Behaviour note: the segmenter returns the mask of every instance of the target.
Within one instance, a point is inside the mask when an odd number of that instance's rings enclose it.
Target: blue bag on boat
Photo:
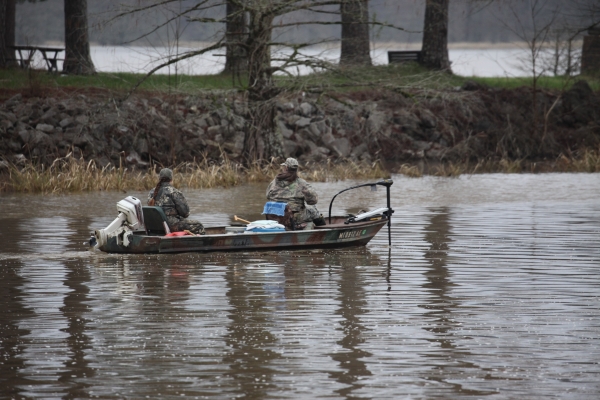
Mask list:
[[[284,216],[285,214],[285,210],[287,203],[283,202],[274,202],[270,201],[265,203],[264,209],[262,214],[273,214],[279,216]]]

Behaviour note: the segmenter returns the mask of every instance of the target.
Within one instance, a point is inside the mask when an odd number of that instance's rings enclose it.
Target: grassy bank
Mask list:
[[[278,76],[276,80],[280,86],[292,90],[337,91],[343,92],[385,88],[394,90],[413,89],[446,89],[459,87],[469,79],[492,87],[509,88],[532,85],[531,78],[502,77],[494,78],[473,78],[429,71],[414,63],[399,64],[341,69],[293,78]],[[32,96],[41,96],[52,90],[101,90],[126,93],[145,75],[128,73],[101,73],[91,76],[65,76],[58,74],[52,74],[39,70],[8,69],[0,71],[0,101],[18,92]],[[192,76],[181,75],[152,75],[138,89],[151,92],[193,94],[203,90],[234,90],[239,88],[231,76],[225,74]],[[540,89],[566,90],[579,78],[559,77],[541,77],[537,84]],[[600,90],[600,77],[582,77],[588,80],[593,90]]]
[[[554,90],[560,91],[569,89],[577,80],[582,79],[586,80],[594,91],[600,91],[600,77],[587,77],[583,76],[579,77],[555,76],[543,76],[538,79],[537,86],[539,89]],[[472,79],[477,82],[491,87],[511,89],[526,86],[533,86],[532,78],[528,77],[477,77]]]
[[[158,179],[155,171],[131,170],[121,166],[98,167],[93,160],[88,162],[67,156],[56,160],[49,166],[31,163],[17,165],[0,162],[0,192],[59,193],[90,191],[146,190],[154,187]],[[600,172],[600,149],[588,150],[577,154],[560,156],[555,159],[540,162],[525,160],[491,159],[475,162],[469,161],[458,163],[446,162],[433,164],[423,161],[400,165],[362,164],[349,162],[308,165],[301,173],[309,181],[331,181],[347,179],[378,179],[393,173],[414,177],[426,175],[445,176],[492,172],[514,173],[523,172]],[[384,89],[405,92],[410,96],[417,91],[452,89],[459,87],[470,79],[445,73],[427,71],[413,63],[346,69],[308,75],[293,79],[278,77],[278,84],[291,90],[312,90],[333,96],[340,92],[355,91],[357,99],[377,97]],[[0,70],[0,102],[18,93],[30,96],[58,96],[62,93],[76,93],[99,90],[123,93],[129,90],[143,76],[138,74],[99,74],[87,77],[57,75],[40,71]],[[279,161],[270,162],[262,161],[245,166],[226,160],[218,165],[206,160],[182,164],[174,167],[178,187],[194,188],[229,187],[249,182],[269,182],[279,170]],[[146,80],[140,88],[148,93],[196,94],[209,90],[236,90],[231,76],[223,75],[197,76],[178,76],[156,75]],[[531,84],[531,78],[472,78],[478,82],[495,87],[511,88]],[[544,77],[537,83],[540,88],[562,90],[569,87],[576,79],[561,77]],[[600,90],[600,77],[587,80],[594,90]]]
[[[420,177],[426,175],[449,177],[455,177],[465,174],[490,173],[596,172],[600,172],[600,149],[596,151],[587,150],[577,157],[569,157],[562,155],[555,160],[539,162],[506,159],[456,163],[451,162],[431,164],[423,163],[391,165],[384,167],[378,162],[371,164],[348,162],[336,164],[330,163],[307,165],[300,171],[300,176],[310,182],[322,182],[352,179],[374,180],[389,176],[393,173],[413,177]],[[46,166],[29,163],[24,165],[5,164],[4,169],[0,174],[0,192],[12,192],[54,194],[101,191],[148,190],[156,185],[158,174],[155,170],[141,171],[110,165],[100,169],[93,160],[88,162],[68,156],[68,157],[56,159],[52,165]],[[199,188],[230,187],[251,182],[269,182],[280,170],[280,160],[254,162],[248,167],[227,160],[219,164],[206,161],[191,163],[184,163],[173,167],[175,185],[184,188]]]

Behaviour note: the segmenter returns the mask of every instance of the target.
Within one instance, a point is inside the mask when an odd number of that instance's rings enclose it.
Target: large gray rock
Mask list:
[[[42,132],[47,133],[52,133],[54,130],[54,126],[47,124],[46,124],[41,123],[36,125],[35,129]]]
[[[299,118],[295,123],[295,126],[298,128],[303,128],[308,127],[311,123],[311,119],[306,117],[301,117],[303,118]]]
[[[288,129],[284,121],[278,119],[276,122],[276,127],[277,129],[285,139],[291,139],[291,138],[294,134],[293,130]]]
[[[62,129],[67,128],[73,125],[74,123],[74,119],[70,117],[67,117],[60,120],[59,125]]]
[[[17,118],[15,114],[11,112],[6,112],[0,111],[0,120],[7,120],[14,124],[17,122]]]
[[[4,119],[0,121],[0,130],[6,131],[11,128],[13,128],[13,122],[9,121],[11,120]]]
[[[87,125],[89,122],[89,117],[86,115],[80,115],[75,118],[76,123],[83,125]]]
[[[30,131],[22,131],[18,133],[19,137],[23,143],[31,148],[37,146],[41,146],[43,147],[51,145],[52,141],[49,135],[41,131],[37,130]]]
[[[359,159],[363,154],[368,153],[368,146],[365,142],[362,143],[351,150],[350,156]]]
[[[246,133],[242,131],[238,131],[234,136],[234,153],[238,154],[242,154],[244,150],[245,146]]]
[[[384,112],[378,111],[372,111],[369,115],[366,121],[366,125],[368,134],[372,135],[376,134],[381,131],[386,121],[387,116]]]
[[[420,119],[410,112],[404,109],[400,109],[394,113],[393,119],[393,123],[401,127],[403,133],[410,135],[417,134],[421,134],[420,123]]]
[[[287,139],[284,139],[283,143],[285,155],[287,157],[296,157],[301,154],[302,149],[298,142],[296,141],[291,140]]]
[[[207,130],[206,132],[209,138],[214,138],[218,135],[224,136],[223,135],[226,129],[222,126],[220,125],[216,125],[214,126],[210,126]]]
[[[430,110],[425,109],[421,109],[419,115],[420,113],[420,123],[421,127],[428,129],[435,128],[437,125],[436,117],[434,115]]]
[[[339,139],[335,139],[332,143],[332,147],[337,151],[339,157],[344,157],[344,158],[349,156],[352,150],[350,141],[346,138],[337,138]]]
[[[331,131],[325,133],[320,136],[321,140],[322,143],[326,146],[330,148],[336,139],[335,138],[332,133]]]
[[[117,151],[121,151],[122,147],[120,143],[113,138],[112,139],[111,137],[110,142],[111,147]]]
[[[59,116],[58,111],[56,108],[52,108],[48,110],[40,117],[40,121],[47,124],[53,125],[57,124],[59,120]]]
[[[4,105],[7,109],[10,109],[18,105],[22,100],[22,95],[19,93],[7,100]]]
[[[308,117],[312,115],[314,109],[312,105],[306,102],[302,102],[299,107],[301,114],[306,117]]]
[[[87,133],[78,136],[73,140],[73,144],[78,147],[82,149],[90,149],[93,145],[94,141],[92,137]]]

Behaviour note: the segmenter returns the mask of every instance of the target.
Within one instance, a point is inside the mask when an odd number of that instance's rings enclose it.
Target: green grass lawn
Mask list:
[[[429,71],[414,63],[406,63],[368,67],[362,67],[330,70],[298,77],[276,76],[275,80],[279,86],[292,90],[302,90],[320,92],[343,92],[369,90],[385,88],[393,90],[428,89],[442,90],[459,87],[469,79],[492,87],[503,88],[513,88],[532,85],[532,78],[518,78],[498,77],[492,78],[472,77],[463,77],[446,73]],[[91,76],[65,76],[58,74],[51,74],[40,70],[0,69],[0,90],[36,92],[43,89],[64,88],[93,88],[114,91],[129,91],[145,75],[129,73],[101,73]],[[140,86],[140,90],[168,93],[196,93],[203,90],[224,90],[239,89],[244,87],[230,75],[218,74],[216,75],[154,75],[147,78]],[[541,77],[538,82],[538,87],[543,89],[566,90],[581,77],[558,77]],[[600,77],[587,77],[586,79],[595,91],[600,90]]]
[[[44,71],[34,70],[8,69],[10,70],[0,70],[0,89],[26,89],[34,87],[57,88],[77,87],[82,88],[96,88],[119,91],[128,91],[140,80],[144,78],[144,74],[122,73],[100,73],[90,76],[84,76],[51,74]],[[144,90],[155,91],[167,91],[174,90],[191,92],[206,89],[231,89],[235,87],[232,77],[228,75],[220,74],[218,75],[200,75],[196,76],[184,75],[153,75],[149,77],[139,87]]]
[[[555,90],[565,90],[571,87],[573,83],[582,79],[586,80],[594,91],[600,91],[600,79],[597,77],[586,77],[544,76],[538,79],[537,85],[539,88]],[[509,78],[505,77],[495,77],[485,78],[477,77],[472,79],[477,82],[493,87],[506,88],[514,88],[524,86],[533,86],[533,79],[530,77],[513,77]]]

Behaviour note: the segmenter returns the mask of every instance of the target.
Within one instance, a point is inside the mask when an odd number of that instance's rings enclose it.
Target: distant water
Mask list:
[[[526,51],[518,48],[506,49],[450,49],[449,54],[454,74],[465,76],[498,77],[526,76],[531,74],[524,68],[526,64],[519,60],[526,58]],[[103,72],[121,72],[146,73],[159,64],[192,49],[183,47],[176,48],[158,47],[129,47],[107,46],[93,46],[91,50],[92,58],[97,70]],[[159,70],[157,74],[186,74],[191,75],[214,74],[220,72],[223,68],[225,58],[221,55],[225,52],[220,50],[207,53]],[[315,57],[335,62],[339,59],[339,49],[308,49],[305,54],[310,57]],[[372,49],[372,59],[375,64],[387,64],[387,51],[392,48],[380,47]],[[303,74],[311,71],[306,68],[300,68],[291,72]],[[42,60],[35,60],[38,66],[43,67]],[[401,45],[394,49],[402,49]]]

